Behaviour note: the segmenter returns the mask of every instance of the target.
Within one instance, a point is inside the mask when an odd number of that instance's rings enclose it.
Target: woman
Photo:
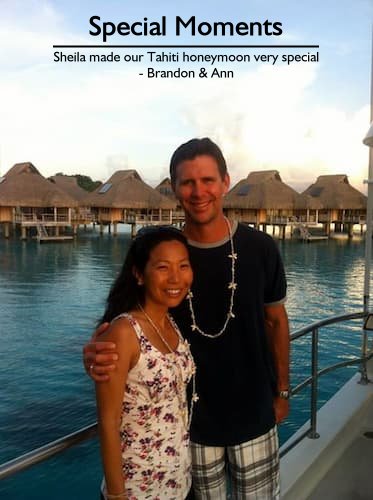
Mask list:
[[[104,384],[96,384],[96,394],[102,459],[105,476],[102,487],[102,496],[105,500],[118,499],[182,500],[186,498],[191,485],[189,446],[189,422],[186,389],[189,380],[193,379],[194,392],[194,365],[187,342],[183,340],[176,325],[168,313],[168,308],[177,306],[185,297],[191,284],[193,276],[185,237],[175,228],[163,226],[142,229],[132,243],[122,269],[109,294],[105,313],[100,322],[112,322],[102,340],[115,342],[118,348],[120,362],[109,382]],[[193,393],[192,402],[198,398]]]

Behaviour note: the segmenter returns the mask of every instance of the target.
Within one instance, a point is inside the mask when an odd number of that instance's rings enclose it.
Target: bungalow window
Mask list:
[[[312,187],[309,193],[312,197],[319,197],[322,192],[324,188],[322,187]]]
[[[98,194],[104,194],[112,187],[112,183],[106,183],[99,189]]]
[[[250,189],[250,185],[248,184],[244,185],[242,185],[238,190],[236,194],[238,195],[236,196],[245,196],[249,193]]]
[[[173,192],[171,188],[169,187],[161,187],[159,190],[162,195],[166,196],[170,196]]]

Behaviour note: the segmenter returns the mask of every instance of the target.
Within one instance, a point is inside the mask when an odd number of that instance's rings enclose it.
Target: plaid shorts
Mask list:
[[[195,498],[206,500],[225,500],[229,498],[237,500],[247,499],[264,500],[279,500],[280,485],[279,476],[279,461],[277,427],[274,427],[267,433],[259,437],[235,446],[221,447],[212,447],[191,443],[193,483]]]

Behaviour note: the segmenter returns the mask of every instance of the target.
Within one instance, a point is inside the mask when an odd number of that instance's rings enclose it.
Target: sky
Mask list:
[[[16,163],[31,161],[45,177],[58,173],[90,175],[94,180],[104,181],[116,170],[134,168],[146,182],[154,186],[167,176],[170,156],[176,147],[191,138],[209,136],[220,145],[227,160],[233,185],[254,170],[279,170],[282,180],[300,192],[324,174],[347,174],[352,185],[364,192],[368,166],[368,151],[361,141],[369,127],[373,0],[249,0],[172,2],[168,0],[130,2],[122,0],[91,1],[55,0],[0,0],[0,176]],[[100,22],[143,22],[144,18],[157,23],[166,16],[167,31],[164,37],[112,36],[105,44],[270,44],[319,45],[319,49],[185,49],[188,54],[250,54],[250,63],[218,63],[218,70],[233,70],[234,78],[147,78],[148,67],[160,70],[194,70],[197,75],[199,67],[207,68],[210,75],[213,68],[207,64],[187,65],[178,62],[150,63],[145,51],[182,53],[183,49],[55,49],[54,44],[103,44],[102,37],[89,35],[91,16],[100,16]],[[186,20],[195,15],[196,23],[233,22],[281,22],[283,31],[281,36],[191,36],[189,28],[176,38],[174,26],[176,15]],[[111,62],[54,62],[54,51],[72,54],[78,52],[89,58],[89,54],[143,55],[144,63]],[[319,61],[287,63],[255,62],[253,55],[308,54],[319,54]]]

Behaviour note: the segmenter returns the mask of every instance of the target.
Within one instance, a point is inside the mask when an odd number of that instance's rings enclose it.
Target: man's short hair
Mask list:
[[[195,138],[179,146],[172,155],[170,162],[170,177],[172,186],[174,186],[176,182],[176,170],[178,165],[182,162],[188,160],[192,160],[198,156],[205,155],[211,156],[216,160],[221,178],[224,179],[227,173],[227,167],[225,159],[221,150],[218,145],[210,139],[206,137],[201,139]]]

